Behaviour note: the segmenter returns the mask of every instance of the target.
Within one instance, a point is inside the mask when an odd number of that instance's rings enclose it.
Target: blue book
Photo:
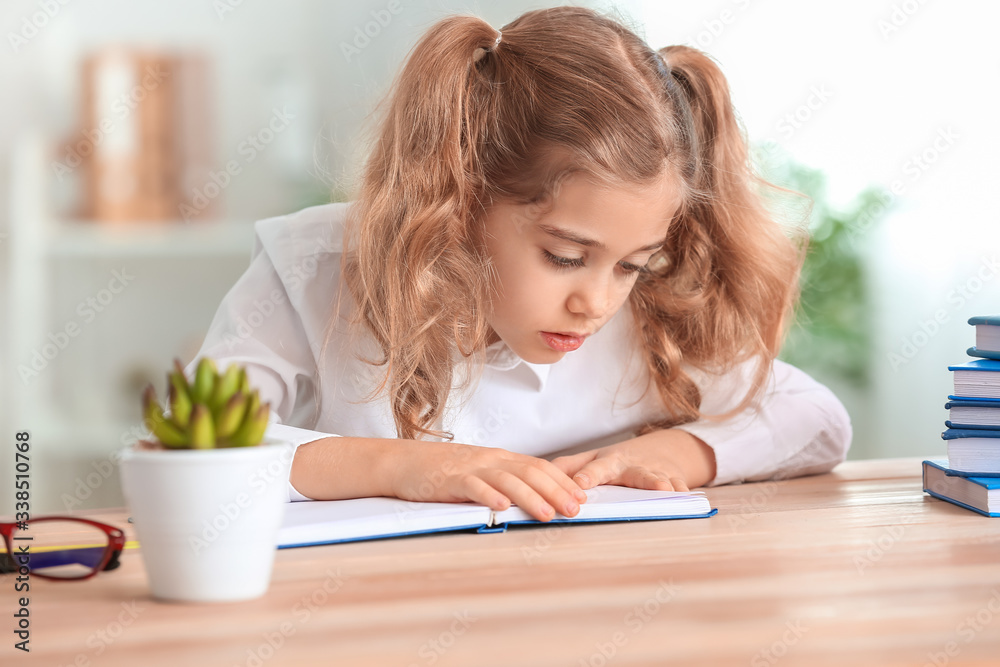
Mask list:
[[[972,477],[950,475],[946,460],[941,459],[924,460],[922,464],[923,476],[923,490],[929,495],[990,517],[1000,517],[1000,478]]]
[[[949,395],[948,397],[949,401],[974,401],[978,403],[1000,407],[1000,398],[978,398],[955,395]]]
[[[1000,471],[988,472],[972,472],[949,467],[945,467],[945,474],[948,476],[969,477],[1000,478]],[[948,459],[934,459],[935,462],[942,466],[948,466]]]
[[[940,435],[947,442],[948,452],[948,467],[955,470],[964,471],[972,475],[1000,472],[1000,429],[959,429],[949,428]]]
[[[955,422],[951,420],[945,420],[945,424],[948,429],[957,430],[995,430],[1000,428],[1000,424],[992,422],[985,424],[981,424],[969,423],[968,419],[962,417],[963,421],[959,422]]]
[[[1000,360],[990,359],[977,359],[961,364],[949,366],[948,370],[953,371],[954,387],[954,395],[972,398],[1000,398]]]
[[[985,438],[1000,438],[1000,429],[955,429],[949,428],[941,434],[942,439],[947,440],[967,439],[972,438],[978,439]],[[996,446],[1000,447],[1000,443],[996,443]]]
[[[500,512],[476,503],[417,502],[388,497],[373,497],[325,501],[298,501],[287,504],[277,543],[278,549],[445,532],[474,530],[478,533],[504,532],[509,525],[526,524],[541,525],[600,522],[703,518],[714,516],[719,511],[711,507],[703,491],[678,492],[638,489],[614,485],[602,485],[586,490],[588,498],[574,518],[557,514],[548,522],[540,522],[516,505]]]
[[[968,353],[972,356],[988,358],[1000,361],[1000,314],[991,316],[977,316],[969,319],[968,323],[976,327],[977,340],[975,346],[969,348]]]
[[[951,429],[1000,429],[1000,399],[984,399],[956,398],[948,397],[951,399],[944,405],[949,411],[950,419],[945,422],[946,426]]]

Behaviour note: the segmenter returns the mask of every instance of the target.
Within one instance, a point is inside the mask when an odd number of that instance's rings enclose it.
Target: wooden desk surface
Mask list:
[[[1000,523],[922,494],[919,458],[846,462],[829,475],[707,489],[718,515],[709,519],[512,528],[498,534],[442,534],[279,550],[269,592],[261,599],[242,603],[202,604],[161,603],[151,600],[139,549],[125,550],[122,567],[82,583],[31,582],[31,659],[12,648],[13,575],[0,577],[4,595],[0,664],[101,665],[415,665],[600,667],[606,665],[996,665],[1000,664]],[[129,529],[124,510],[87,514]]]

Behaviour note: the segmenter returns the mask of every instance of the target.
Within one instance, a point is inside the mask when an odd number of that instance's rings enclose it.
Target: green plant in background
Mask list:
[[[149,384],[143,392],[142,401],[144,424],[166,449],[203,449],[254,446],[260,443],[269,421],[270,403],[261,405],[258,390],[250,390],[245,368],[236,364],[231,364],[223,374],[219,374],[215,362],[204,356],[197,366],[193,384],[188,384],[179,358],[174,360],[175,369],[168,374],[168,401],[171,414],[167,417],[158,403],[153,385]]]
[[[779,358],[800,368],[826,377],[835,376],[862,388],[869,384],[872,348],[872,305],[861,250],[868,231],[884,214],[886,197],[880,188],[870,187],[861,192],[845,210],[835,210],[826,200],[826,177],[822,172],[797,163],[785,154],[769,149],[767,160],[760,160],[760,174],[771,183],[805,194],[812,200],[812,204],[795,195],[781,193],[777,200],[772,193],[766,194],[773,204],[787,210],[791,206],[792,217],[808,219],[809,245],[801,276],[801,296],[795,316]]]
[[[315,180],[302,185],[295,194],[290,210],[297,210],[308,207],[332,203],[348,201],[348,192],[340,186],[333,186],[328,183]]]

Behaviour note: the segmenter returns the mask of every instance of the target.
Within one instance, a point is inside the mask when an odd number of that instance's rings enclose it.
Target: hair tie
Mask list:
[[[498,30],[497,32],[497,36],[493,45],[488,49],[481,47],[477,48],[474,53],[474,62],[478,62],[485,55],[488,50],[495,50],[499,44],[501,40],[502,36],[502,32]]]

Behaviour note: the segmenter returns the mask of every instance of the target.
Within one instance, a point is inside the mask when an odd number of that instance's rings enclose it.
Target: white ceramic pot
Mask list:
[[[154,597],[164,600],[189,601],[230,601],[251,599],[263,595],[269,585],[277,544],[277,536],[287,503],[288,474],[294,448],[287,442],[265,438],[259,446],[205,450],[154,450],[133,446],[122,450],[120,470],[123,491],[134,525]]]

